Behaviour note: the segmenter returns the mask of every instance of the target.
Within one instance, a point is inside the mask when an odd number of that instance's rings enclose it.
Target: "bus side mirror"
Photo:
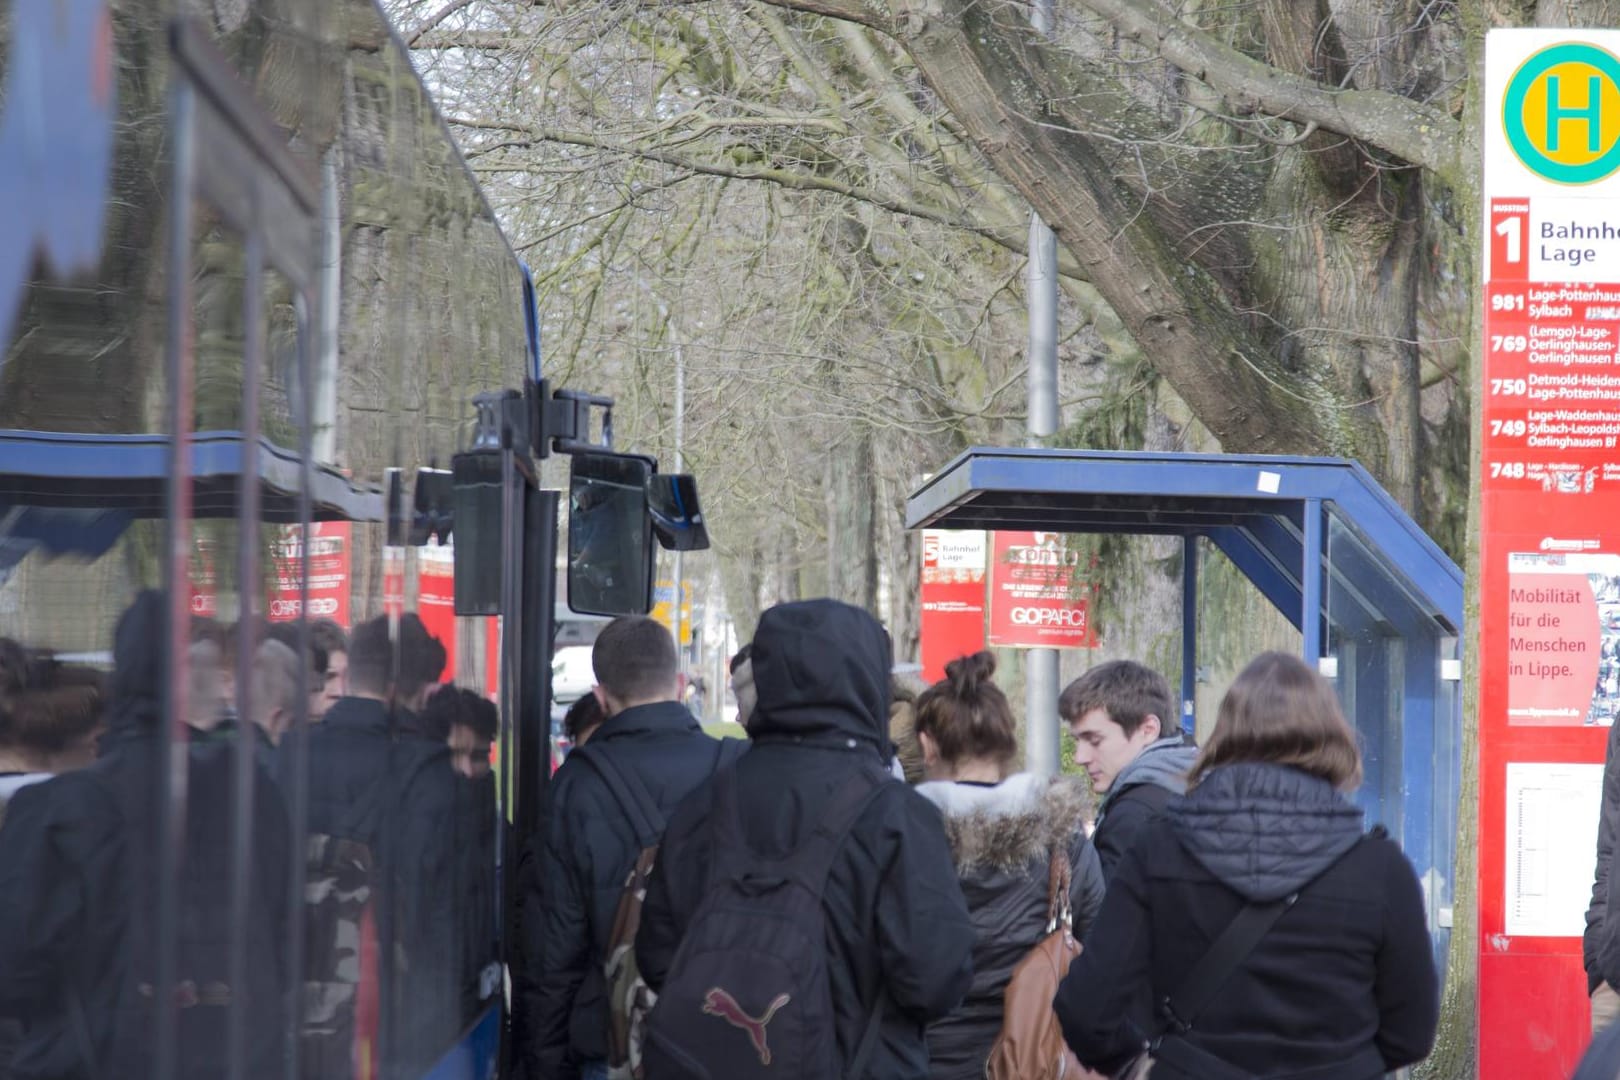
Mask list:
[[[665,549],[679,551],[708,550],[710,543],[699,500],[696,479],[690,474],[655,475],[647,481],[648,508],[655,536]]]
[[[646,613],[650,610],[653,579],[653,532],[647,492],[656,467],[651,459],[636,455],[576,451],[571,457],[568,540],[568,605],[576,613],[614,616]]]

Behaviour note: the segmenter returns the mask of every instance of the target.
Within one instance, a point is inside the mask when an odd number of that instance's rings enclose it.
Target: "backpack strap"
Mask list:
[[[1052,845],[1050,856],[1048,890],[1048,922],[1046,933],[1051,934],[1061,926],[1072,931],[1074,923],[1072,900],[1073,871],[1067,845],[1061,840]]]
[[[640,776],[632,769],[621,769],[617,763],[595,743],[588,743],[574,751],[601,776],[635,832],[638,847],[644,849],[659,844],[665,823],[664,817]]]
[[[1297,902],[1301,891],[1297,888],[1293,893],[1279,900],[1263,904],[1247,904],[1212,944],[1206,953],[1188,974],[1176,992],[1163,998],[1159,1004],[1159,1011],[1170,1032],[1184,1034],[1190,1030],[1197,1017],[1212,1002],[1223,984],[1232,975],[1284,913]],[[1361,838],[1334,861],[1334,866],[1367,839],[1388,836],[1387,830],[1381,824]]]
[[[1297,891],[1284,899],[1264,904],[1247,904],[1225,929],[1183,981],[1177,992],[1162,999],[1158,1009],[1172,1031],[1182,1034],[1191,1029],[1194,1020],[1213,1000],[1219,989],[1277,921],[1299,899]]]
[[[881,1031],[886,1002],[884,991],[879,987],[874,1006],[870,1012],[865,1030],[846,1074],[848,1080],[864,1080],[865,1071],[876,1048]]]
[[[860,769],[836,789],[822,813],[820,822],[807,841],[789,860],[791,871],[796,871],[803,880],[823,891],[837,852],[856,822],[887,784],[897,783],[885,772],[877,778]]]

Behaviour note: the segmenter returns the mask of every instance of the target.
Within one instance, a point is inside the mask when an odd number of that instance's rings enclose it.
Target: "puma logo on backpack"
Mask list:
[[[832,1080],[862,1076],[880,1031],[883,997],[878,994],[859,1045],[847,1069],[838,1052],[828,974],[827,931],[822,899],[834,859],[855,822],[890,778],[857,771],[835,791],[815,831],[798,850],[776,860],[752,852],[745,841],[737,796],[737,768],[727,767],[716,773],[708,825],[715,838],[707,885],[674,957],[667,979],[647,1020],[644,1057],[649,1075],[661,1080]]]
[[[748,1034],[763,1066],[770,1066],[771,1054],[767,1040],[766,1029],[770,1021],[777,1011],[791,1002],[791,995],[781,993],[773,1000],[763,1016],[758,1019],[748,1016],[728,992],[720,988],[712,988],[706,996],[702,1012],[720,1017]]]

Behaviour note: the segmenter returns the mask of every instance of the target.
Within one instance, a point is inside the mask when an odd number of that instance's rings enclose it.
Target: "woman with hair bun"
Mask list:
[[[1054,859],[1067,856],[1072,872],[1071,898],[1077,938],[1085,933],[1102,901],[1103,881],[1100,862],[1082,826],[1091,809],[1088,789],[1075,777],[1048,778],[1013,770],[1017,750],[1016,723],[1008,699],[993,679],[997,661],[990,652],[981,652],[948,663],[946,678],[922,692],[915,704],[915,731],[927,780],[915,789],[939,807],[976,936],[971,991],[956,1012],[930,1026],[927,1033],[932,1080],[980,1080],[1003,1021],[1003,995],[1015,967],[1049,931],[1049,883]]]

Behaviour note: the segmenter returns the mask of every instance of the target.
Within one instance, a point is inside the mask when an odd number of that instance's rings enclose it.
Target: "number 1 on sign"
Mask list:
[[[1516,264],[1522,261],[1522,256],[1521,217],[1510,217],[1502,220],[1496,224],[1494,232],[1505,239],[1505,263]]]

